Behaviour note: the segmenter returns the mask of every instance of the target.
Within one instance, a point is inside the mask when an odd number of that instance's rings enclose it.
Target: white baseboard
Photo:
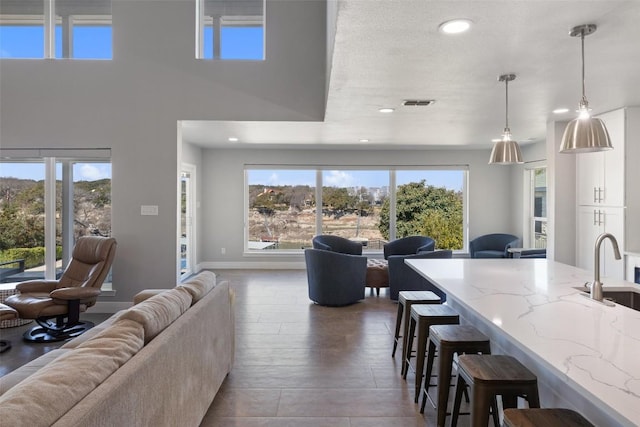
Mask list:
[[[290,270],[302,270],[306,269],[305,261],[299,262],[252,262],[242,261],[240,262],[204,262],[197,265],[198,271],[205,269],[244,269],[283,270],[289,269]]]

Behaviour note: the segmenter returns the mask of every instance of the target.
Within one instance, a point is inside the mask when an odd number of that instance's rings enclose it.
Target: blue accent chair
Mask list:
[[[312,238],[312,244],[314,249],[321,249],[345,254],[358,255],[362,255],[362,244],[339,236],[329,235],[318,235]]]
[[[411,255],[426,251],[434,251],[435,247],[435,241],[431,237],[423,236],[409,236],[389,242],[383,246],[384,258],[387,259],[393,255]]]
[[[352,304],[364,298],[367,267],[367,260],[366,256],[347,254],[319,249],[304,249],[307,274],[309,298],[317,304],[327,306],[342,306]]]
[[[470,241],[469,248],[471,258],[509,258],[508,248],[513,247],[518,247],[520,244],[520,239],[516,236],[509,234],[495,233],[480,236]]]
[[[446,301],[446,294],[426,279],[419,274],[405,263],[406,259],[446,258],[452,258],[452,250],[439,250],[437,251],[427,251],[412,255],[395,255],[389,256],[388,261],[390,296],[390,300],[397,300],[400,291],[431,291],[437,294],[442,299],[442,303]]]

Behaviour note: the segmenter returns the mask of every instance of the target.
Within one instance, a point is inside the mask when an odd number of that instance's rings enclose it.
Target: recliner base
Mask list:
[[[46,328],[41,325],[35,326],[23,334],[23,340],[31,342],[56,342],[75,338],[88,330],[94,326],[94,323],[86,321],[78,322],[71,326],[58,330]]]

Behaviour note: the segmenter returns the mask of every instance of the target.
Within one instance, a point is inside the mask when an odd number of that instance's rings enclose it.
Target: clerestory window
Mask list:
[[[195,0],[196,4],[196,59],[248,60],[264,60],[265,54],[264,44],[265,28],[264,0]]]
[[[111,0],[94,0],[81,2],[70,0],[1,0],[0,5],[0,58],[29,59],[45,58],[96,59],[112,59],[112,29]]]

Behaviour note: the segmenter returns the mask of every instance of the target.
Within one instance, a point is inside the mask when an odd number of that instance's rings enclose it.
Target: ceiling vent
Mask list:
[[[436,102],[434,101],[436,100],[404,100],[403,103],[404,106],[427,106],[431,105]]]

